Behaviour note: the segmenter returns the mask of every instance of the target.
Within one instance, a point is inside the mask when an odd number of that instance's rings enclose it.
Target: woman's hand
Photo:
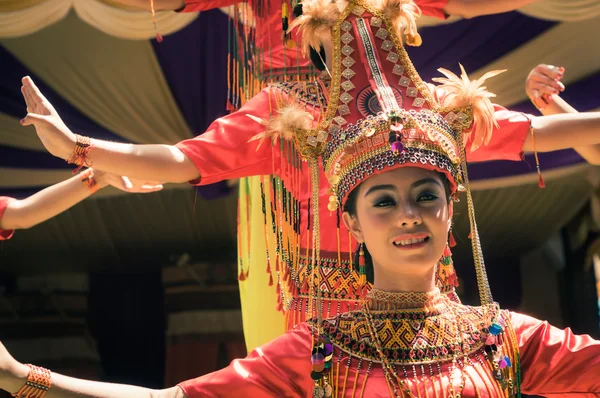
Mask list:
[[[27,106],[27,116],[20,121],[23,126],[34,125],[37,133],[45,148],[54,156],[64,159],[68,159],[71,155],[75,147],[76,140],[75,135],[64,123],[50,102],[44,97],[31,78],[27,76],[22,79],[22,85],[21,90]]]
[[[107,173],[98,170],[94,170],[94,177],[97,183],[102,187],[110,185],[120,190],[130,193],[149,193],[162,190],[163,186],[159,181],[150,181],[131,178],[124,176],[118,176],[111,173]]]
[[[532,69],[527,78],[525,86],[527,95],[534,104],[541,110],[553,102],[553,95],[557,95],[565,89],[564,84],[560,82],[564,74],[565,70],[563,67],[559,67],[543,64],[541,64]]]

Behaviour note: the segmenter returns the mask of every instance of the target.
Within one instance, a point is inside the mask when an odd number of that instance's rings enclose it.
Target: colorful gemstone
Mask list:
[[[504,358],[502,358],[498,363],[499,368],[502,369],[506,368],[507,366],[507,364]]]
[[[404,146],[401,141],[394,141],[396,142],[392,143],[392,151],[396,154],[400,153],[404,151]]]
[[[496,336],[503,332],[503,330],[501,326],[495,323],[493,323],[488,329],[488,330],[492,335]]]

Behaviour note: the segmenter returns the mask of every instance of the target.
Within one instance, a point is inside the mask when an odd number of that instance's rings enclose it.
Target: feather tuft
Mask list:
[[[310,47],[314,48],[317,52],[320,51],[321,44],[326,41],[331,41],[331,28],[335,23],[340,14],[342,6],[346,4],[344,1],[318,0],[302,0],[302,15],[296,18],[290,25],[288,32],[290,32],[297,27],[302,37],[303,44],[302,47],[303,55],[308,58]]]
[[[248,142],[260,140],[257,151],[266,139],[270,139],[274,142],[279,138],[286,140],[292,140],[298,130],[307,130],[311,129],[314,118],[309,112],[295,105],[291,104],[282,107],[278,110],[277,114],[266,120],[258,118],[249,114],[245,115],[253,120],[265,126],[265,131],[253,136]]]
[[[372,0],[375,8],[381,11],[392,23],[400,37],[405,36],[406,38],[406,44],[413,46],[421,46],[422,40],[417,30],[417,21],[422,15],[421,10],[413,0]]]
[[[478,79],[474,80],[470,80],[463,66],[460,65],[461,73],[460,77],[448,70],[443,68],[437,70],[446,77],[431,79],[440,84],[439,88],[443,90],[445,94],[441,105],[446,108],[471,108],[473,117],[472,140],[471,151],[475,150],[484,144],[488,144],[491,138],[494,127],[499,127],[494,117],[494,108],[490,98],[496,97],[494,93],[487,91],[487,87],[483,85],[487,79],[494,77],[506,71],[507,70],[496,70],[488,72]]]

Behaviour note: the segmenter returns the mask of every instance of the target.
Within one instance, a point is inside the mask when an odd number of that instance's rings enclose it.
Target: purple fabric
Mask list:
[[[226,15],[218,10],[211,10],[200,14],[196,20],[185,28],[171,35],[165,37],[161,44],[152,39],[152,44],[162,70],[177,103],[194,135],[201,135],[214,120],[226,114],[227,84],[227,35],[228,19]],[[231,189],[227,186],[226,181],[214,184],[198,187],[197,191],[203,198],[210,199],[217,198],[231,193]]]
[[[526,155],[524,161],[514,162],[516,161],[494,161],[469,164],[468,168],[469,174],[469,179],[473,181],[504,177],[514,176],[532,173],[537,173],[534,155]],[[572,149],[564,150],[538,154],[542,176],[544,171],[574,165],[585,161]]]
[[[423,45],[419,47],[408,47],[408,51],[413,63],[421,76],[425,81],[429,81],[433,77],[441,76],[437,69],[441,67],[451,70],[455,73],[459,72],[459,61],[463,65],[468,73],[473,72],[515,49],[534,38],[548,29],[556,25],[556,22],[535,19],[516,12],[481,17],[459,21],[455,23],[420,29],[420,33],[423,39]]]
[[[70,165],[63,160],[56,157],[45,151],[32,151],[18,148],[3,146],[0,145],[0,167],[28,169],[73,169],[77,166]],[[33,127],[23,130],[23,134],[35,134]]]

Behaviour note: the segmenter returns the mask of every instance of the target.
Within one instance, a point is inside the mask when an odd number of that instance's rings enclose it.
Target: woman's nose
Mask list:
[[[398,208],[398,212],[397,225],[399,226],[406,227],[420,224],[422,220],[419,212],[412,204],[407,204]]]

